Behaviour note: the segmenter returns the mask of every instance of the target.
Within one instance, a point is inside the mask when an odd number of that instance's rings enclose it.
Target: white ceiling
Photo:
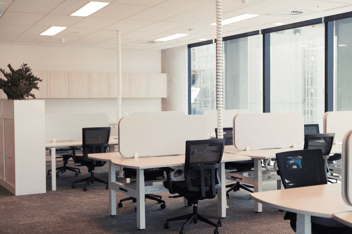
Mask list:
[[[111,3],[106,7],[88,17],[74,17],[70,15],[90,1],[88,0],[0,0],[2,14],[0,18],[0,44],[33,45],[44,46],[116,48],[116,30],[120,30],[122,34],[122,49],[164,49],[196,42],[201,38],[211,39],[215,38],[216,28],[210,24],[215,22],[215,0],[94,0]],[[274,23],[281,23],[288,24],[305,20],[337,14],[352,11],[352,0],[250,0],[245,4],[240,0],[223,0],[223,20],[243,14],[257,14],[261,16],[224,26],[223,31],[224,36],[233,35],[271,27],[275,27]],[[51,26],[64,26],[68,28],[55,36],[40,36],[40,34]],[[150,43],[150,41],[177,33],[190,34],[187,36],[173,41]],[[281,11],[289,10],[300,10],[305,13],[299,16],[282,15]]]

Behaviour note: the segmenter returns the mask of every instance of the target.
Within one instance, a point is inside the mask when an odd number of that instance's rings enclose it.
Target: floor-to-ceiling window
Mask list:
[[[216,71],[215,67],[216,63],[216,49],[215,44],[211,44],[190,48],[191,56],[191,93],[190,97],[191,107],[191,114],[202,114],[206,110],[212,110],[216,109]]]
[[[352,18],[345,18],[347,19],[338,20],[334,22],[335,33],[334,34],[334,110],[339,111],[352,111],[352,94],[351,90],[352,84]]]
[[[262,95],[262,81],[263,83],[262,75],[262,58],[263,60],[262,34],[253,36],[230,40],[225,40],[224,45],[224,109],[246,109],[252,112],[262,112],[263,108]]]
[[[322,126],[324,110],[324,24],[320,24],[297,28],[281,31],[270,33],[270,76],[271,112],[299,112],[303,114],[305,124],[318,123]]]

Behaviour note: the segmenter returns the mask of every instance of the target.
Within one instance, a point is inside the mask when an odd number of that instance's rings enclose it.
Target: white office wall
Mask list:
[[[33,70],[56,71],[77,71],[100,72],[117,72],[117,54],[116,49],[92,48],[68,47],[54,47],[34,46],[12,45],[0,45],[0,67],[8,71],[7,66],[9,63],[16,69],[23,63],[27,63]],[[116,111],[117,105],[115,99],[61,99],[59,100],[46,100],[46,114],[61,113],[95,113],[100,112],[108,114],[110,123],[116,122]],[[161,73],[161,50],[122,50],[122,72],[127,73]],[[161,99],[122,99],[122,112],[132,112],[161,111]]]
[[[179,47],[172,48],[170,49],[162,50],[161,55],[162,73],[167,73],[167,91],[168,97],[162,99],[162,111],[181,111],[188,114],[188,50],[187,46],[181,46]]]

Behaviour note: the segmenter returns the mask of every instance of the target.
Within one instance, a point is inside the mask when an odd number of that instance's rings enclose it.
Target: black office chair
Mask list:
[[[228,170],[232,170],[230,171],[236,170],[236,172],[251,171],[253,171],[254,165],[254,160],[244,160],[246,161],[231,162],[225,163],[225,169]],[[243,189],[251,193],[254,191],[249,188],[254,188],[254,186],[252,185],[242,183],[237,181],[236,183],[232,184],[226,185],[226,188],[231,188],[226,191],[227,198],[229,198],[229,193],[232,191],[237,192],[235,191],[239,191],[239,189]],[[233,145],[233,128],[223,128],[223,132],[224,134],[223,136],[225,140],[225,145]],[[234,176],[231,177],[234,179],[241,179]],[[217,127],[215,130],[216,136],[217,138]]]
[[[57,167],[56,170],[56,176],[59,177],[59,173],[65,173],[66,171],[70,171],[75,172],[75,175],[78,176],[81,172],[79,168],[71,167],[72,166],[67,166],[68,162],[68,161],[72,156],[72,149],[68,148],[70,149],[59,149],[56,151],[56,155],[60,155],[61,156],[55,158],[62,158],[63,160],[63,166]],[[49,177],[51,170],[51,169],[49,169],[47,174]]]
[[[158,168],[154,169],[150,169],[144,170],[145,181],[155,180],[164,178],[164,174],[165,168]],[[145,199],[148,199],[156,201],[162,205],[160,205],[161,209],[165,209],[166,205],[164,200],[162,200],[162,196],[157,195],[153,194],[145,194]],[[136,170],[134,169],[127,168],[123,168],[125,178],[136,178]],[[121,199],[118,205],[119,208],[123,207],[123,203],[122,202],[131,200],[136,203],[136,198],[132,197],[127,197],[129,198]]]
[[[319,130],[319,124],[305,124],[304,127],[304,132],[305,136],[307,134],[316,134],[320,133]]]
[[[108,145],[110,134],[110,127],[100,127],[96,128],[83,128],[82,130],[83,156],[76,155],[76,148],[72,147],[73,151],[73,159],[75,163],[79,163],[79,166],[86,166],[91,174],[91,176],[87,178],[76,181],[72,183],[72,188],[75,188],[75,183],[85,182],[84,191],[87,191],[87,186],[92,183],[92,184],[96,181],[106,184],[106,189],[108,189],[108,182],[100,179],[94,176],[94,170],[96,167],[100,167],[104,166],[106,162],[102,161],[98,161],[88,158],[88,154],[93,153],[106,153],[108,150]]]
[[[292,188],[327,184],[326,172],[325,172],[323,156],[321,149],[314,149],[310,150],[303,150],[280,153],[276,154],[276,158],[278,165],[278,173],[281,177],[282,182],[285,188]],[[331,218],[326,218],[311,216],[312,230],[312,234],[348,233],[352,233],[352,229]],[[286,212],[284,219],[290,221],[291,228],[296,232],[297,213]]]
[[[179,234],[185,234],[185,227],[192,222],[197,223],[198,220],[211,225],[215,227],[214,234],[219,234],[218,227],[222,226],[220,219],[216,217],[204,216],[198,214],[197,204],[199,200],[210,199],[214,198],[217,194],[217,190],[222,186],[219,177],[219,170],[224,148],[224,139],[213,139],[211,140],[186,141],[186,151],[185,168],[184,172],[185,180],[181,181],[171,181],[171,177],[170,170],[167,171],[167,181],[164,182],[164,186],[169,189],[170,193],[173,194],[177,193],[181,196],[185,197],[188,200],[189,204],[193,204],[193,213],[169,219],[167,219],[164,228],[169,230],[170,226],[169,221],[187,220],[183,225]],[[208,219],[218,219],[217,224]]]

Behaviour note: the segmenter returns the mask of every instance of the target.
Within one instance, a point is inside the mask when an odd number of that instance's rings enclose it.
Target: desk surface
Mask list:
[[[162,167],[169,167],[183,165],[185,162],[185,156],[183,155],[168,156],[150,157],[141,157],[137,159],[131,158],[126,158],[122,156],[117,152],[110,152],[112,153],[94,154],[89,154],[88,157],[94,159],[94,160],[111,161],[113,164],[125,167],[137,169],[146,169]],[[239,161],[250,160],[250,158],[242,155],[230,154],[224,153],[222,160],[222,162],[228,162]]]
[[[335,214],[334,213],[333,218],[342,223],[350,227],[352,227],[352,212],[347,212],[343,213]]]
[[[82,144],[82,140],[73,140],[71,141],[58,141],[54,143],[51,141],[46,141],[45,143],[45,147],[48,148],[66,147],[75,146],[81,146]],[[109,144],[114,145],[118,144],[118,140],[117,137],[110,137],[109,142]]]
[[[352,206],[348,206],[343,200],[341,193],[341,184],[329,184],[327,185],[321,185],[305,187],[280,190],[263,192],[250,194],[250,195],[254,200],[274,207],[283,210],[302,214],[315,216],[328,218],[332,218],[333,214],[341,213],[345,212],[352,211]]]

